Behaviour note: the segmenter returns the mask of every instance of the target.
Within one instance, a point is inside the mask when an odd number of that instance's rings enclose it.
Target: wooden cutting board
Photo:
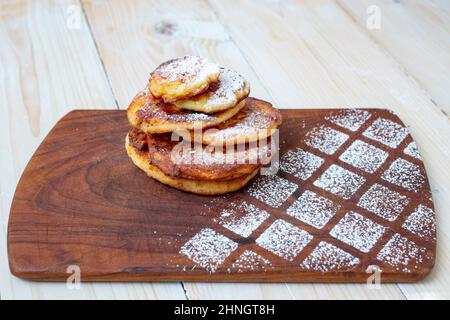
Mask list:
[[[435,216],[430,190],[423,163],[411,137],[401,121],[391,111],[378,109],[282,110],[284,122],[280,130],[280,170],[276,176],[257,176],[245,189],[228,195],[215,197],[199,196],[172,189],[149,178],[128,160],[124,147],[124,138],[129,128],[124,111],[73,111],[60,120],[32,157],[19,182],[11,208],[8,232],[8,252],[11,272],[21,278],[34,280],[63,281],[78,267],[83,281],[245,281],[270,282],[365,282],[373,265],[381,269],[381,282],[410,282],[419,280],[429,273],[434,265],[436,248]]]

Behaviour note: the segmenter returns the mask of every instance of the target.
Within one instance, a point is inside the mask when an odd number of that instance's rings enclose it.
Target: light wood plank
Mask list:
[[[0,294],[2,299],[49,299],[142,298],[184,298],[184,292],[179,284],[162,285],[158,284],[82,284],[81,290],[69,290],[63,282],[58,284],[27,282],[14,277],[9,273],[6,248],[6,236],[8,213],[15,187],[22,171],[35,149],[59,118],[72,109],[77,108],[116,108],[115,102],[83,14],[80,9],[80,28],[70,29],[67,23],[68,15],[81,8],[77,1],[9,1],[0,3],[0,42],[2,46],[0,53],[0,109],[2,116],[0,120],[0,148],[2,156],[0,160],[0,206],[1,210],[0,241]]]
[[[448,139],[450,132],[449,120],[429,98],[390,56],[367,36],[341,8],[333,2],[324,0],[314,1],[255,2],[247,1],[211,1],[215,10],[230,32],[232,38],[240,48],[279,106],[287,107],[346,106],[363,106],[388,107],[392,109],[409,125],[424,158],[432,188],[438,220],[439,243],[438,248],[438,265],[431,276],[420,284],[400,285],[407,297],[432,297],[448,298],[450,260],[448,256],[450,235],[450,218],[447,198],[450,193],[450,145]],[[305,297],[303,285],[289,285],[294,295]]]
[[[349,0],[338,0],[339,5],[363,27],[374,41],[379,44],[402,65],[415,80],[422,87],[430,94],[432,99],[449,115],[450,111],[450,92],[449,88],[450,78],[450,30],[450,1],[430,1],[410,0],[406,1],[368,0],[361,1]],[[370,30],[366,28],[366,22],[368,15],[366,11],[369,5],[376,5],[380,10],[381,24],[379,29]]]

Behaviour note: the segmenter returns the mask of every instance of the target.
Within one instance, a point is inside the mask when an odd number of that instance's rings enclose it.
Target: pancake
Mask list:
[[[145,134],[136,129],[132,129],[129,133],[129,141],[136,149],[146,151],[148,155],[149,162],[160,170],[166,175],[171,177],[195,180],[222,181],[232,180],[250,174],[271,160],[271,146],[270,142],[260,147],[256,146],[243,145],[240,149],[236,149],[232,144],[232,151],[227,152],[226,148],[209,148],[200,144],[193,144],[189,141],[182,140],[180,136],[174,135],[176,141],[172,141],[172,134]]]
[[[212,83],[206,91],[187,99],[175,101],[174,103],[178,108],[202,112],[205,113],[212,113],[224,110],[233,107],[240,101],[248,96],[250,91],[250,85],[244,78],[235,71],[226,68],[222,68],[217,82]]]
[[[246,185],[258,172],[258,169],[249,174],[233,180],[223,181],[199,181],[172,177],[165,174],[159,169],[148,161],[147,153],[136,148],[129,141],[129,137],[127,134],[126,141],[126,149],[129,156],[135,165],[145,172],[149,176],[162,183],[170,186],[174,188],[193,193],[203,195],[219,195],[235,191],[240,189]]]
[[[179,109],[172,104],[164,102],[153,97],[147,87],[136,96],[128,107],[127,116],[131,125],[147,133],[159,133],[172,132],[182,130],[193,130],[196,128],[202,129],[216,125],[232,117],[244,107],[244,101],[239,102],[236,106],[223,111],[212,114],[207,114],[183,110]]]
[[[245,106],[233,117],[217,125],[204,130],[202,137],[200,137],[202,143],[210,145],[218,145],[242,143],[247,143],[258,140],[261,140],[271,136],[282,122],[282,117],[280,111],[272,107],[270,103],[252,97],[245,99]],[[194,139],[200,143],[200,140],[194,136]]]
[[[185,57],[170,60],[157,67],[150,75],[149,84],[151,93],[157,98],[161,98],[166,102],[172,102],[176,100],[189,98],[206,90],[211,83],[217,81],[220,71],[218,65],[210,62],[206,59],[198,56],[183,56]]]

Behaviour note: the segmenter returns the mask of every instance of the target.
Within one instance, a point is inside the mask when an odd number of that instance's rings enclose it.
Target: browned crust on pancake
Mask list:
[[[146,88],[137,95],[135,97],[129,106],[127,112],[127,116],[130,124],[135,127],[147,133],[160,133],[171,132],[179,130],[193,130],[196,128],[207,128],[218,124],[232,117],[244,107],[244,103],[239,103],[235,106],[226,110],[212,114],[206,114],[199,112],[195,112],[178,109],[172,104],[164,102],[152,96],[147,86]]]
[[[161,64],[150,74],[149,83],[150,90],[155,97],[163,99],[166,102],[172,102],[181,99],[186,99],[201,93],[208,89],[209,85],[217,80],[220,72],[218,66],[204,58],[197,56],[186,56],[169,60]]]
[[[236,152],[235,158],[231,159],[231,163],[226,162],[226,148],[218,148],[214,150],[199,144],[195,144],[171,140],[171,134],[155,134],[153,135],[147,134],[147,143],[148,155],[150,163],[156,166],[167,175],[174,177],[196,180],[210,180],[223,181],[235,179],[248,174],[260,168],[262,164],[262,159],[266,160],[270,160],[270,144],[263,148],[254,148],[255,154],[252,154],[248,146]],[[186,148],[185,152],[181,149],[181,145]],[[257,156],[259,151],[262,157]],[[204,151],[209,149],[211,153]]]
[[[179,178],[172,177],[164,174],[160,169],[153,165],[148,161],[147,152],[136,149],[129,141],[129,135],[127,135],[125,145],[128,155],[135,165],[142,170],[149,176],[164,184],[168,185],[174,188],[188,192],[203,195],[217,195],[224,194],[236,191],[243,187],[257,174],[259,170],[255,170],[249,174],[233,180],[221,181],[202,181]]]
[[[202,143],[210,145],[222,145],[225,143],[239,143],[250,142],[267,138],[271,136],[274,132],[282,123],[282,116],[280,111],[272,106],[269,102],[250,97],[245,100],[245,106],[235,115],[231,118],[217,125],[210,127],[203,132]]]

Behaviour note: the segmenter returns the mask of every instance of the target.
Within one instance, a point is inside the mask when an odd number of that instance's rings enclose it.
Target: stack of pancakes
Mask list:
[[[282,121],[280,112],[267,102],[249,97],[250,87],[247,81],[235,71],[220,67],[199,56],[186,56],[181,58],[167,61],[156,68],[150,75],[149,82],[145,89],[136,96],[128,107],[127,116],[132,128],[126,136],[126,149],[134,164],[153,178],[172,187],[197,194],[214,195],[235,191],[247,184],[257,173],[261,166],[269,163],[275,151],[270,138]]]

